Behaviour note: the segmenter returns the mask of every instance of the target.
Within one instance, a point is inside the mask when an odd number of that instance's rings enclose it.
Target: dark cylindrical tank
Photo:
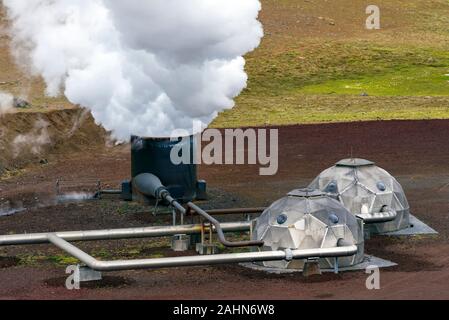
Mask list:
[[[180,138],[173,141],[169,138],[145,138],[134,136],[131,139],[131,162],[132,178],[143,173],[150,173],[157,176],[175,199],[185,202],[192,201],[196,196],[198,186],[197,175],[197,166],[194,162],[194,136],[190,137]],[[189,150],[188,163],[174,164],[171,158],[171,153],[175,146],[177,150]]]

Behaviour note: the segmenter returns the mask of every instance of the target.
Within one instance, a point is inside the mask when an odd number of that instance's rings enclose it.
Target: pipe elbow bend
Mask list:
[[[109,269],[107,263],[102,261],[96,260],[94,260],[87,263],[86,263],[89,268],[93,270],[101,272],[104,271],[109,271]]]

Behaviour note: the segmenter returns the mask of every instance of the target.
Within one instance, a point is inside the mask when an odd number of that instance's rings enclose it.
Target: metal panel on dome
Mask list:
[[[339,259],[338,263],[339,267],[346,267],[354,265],[363,261],[364,253],[363,223],[338,202],[319,190],[307,189],[299,189],[291,192],[285,197],[275,202],[271,207],[267,208],[256,221],[254,226],[253,239],[264,241],[263,251],[286,249],[310,249],[336,247],[340,239],[355,245],[360,249],[355,256]],[[299,269],[304,266],[305,261],[301,260],[291,261],[263,262],[264,266],[270,268]],[[319,262],[321,268],[334,268],[336,259],[327,259],[321,258]]]
[[[377,166],[372,161],[361,159],[346,159],[340,161],[334,166],[324,171],[310,184],[309,188],[317,188],[338,200],[355,216],[363,216],[366,223],[370,223],[369,216],[373,217],[369,228],[372,233],[382,233],[400,230],[410,226],[409,217],[409,205],[403,189],[399,183],[393,176],[383,169]],[[385,208],[390,208],[396,217],[382,222],[374,220]],[[331,183],[336,188],[329,187]]]

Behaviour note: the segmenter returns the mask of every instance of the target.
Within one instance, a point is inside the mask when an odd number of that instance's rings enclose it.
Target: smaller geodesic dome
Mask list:
[[[364,159],[346,159],[340,161],[334,166],[324,171],[311,183],[309,187],[318,189],[339,200],[349,211],[355,215],[367,218],[367,220],[379,216],[395,216],[394,220],[386,222],[376,223],[369,224],[369,230],[373,233],[382,233],[396,231],[410,227],[409,214],[409,205],[402,187],[399,183],[393,176],[383,169],[375,165],[375,163]]]
[[[340,240],[358,246],[358,253],[351,257],[342,257],[338,259],[338,266],[343,267],[351,266],[362,262],[364,258],[364,245],[363,224],[362,220],[357,218],[349,212],[337,201],[329,197],[322,192],[317,190],[302,189],[292,191],[285,197],[277,201],[264,211],[262,215],[256,220],[253,232],[253,239],[264,241],[265,245],[261,250],[268,251],[273,250],[331,248],[337,247]],[[289,262],[285,261],[264,262],[264,267],[286,269],[303,269],[305,260],[294,260]],[[333,268],[336,260],[332,258],[322,258],[319,266],[324,269]]]

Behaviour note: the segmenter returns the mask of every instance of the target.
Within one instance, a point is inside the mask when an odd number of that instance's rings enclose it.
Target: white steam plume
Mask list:
[[[48,131],[49,123],[42,119],[40,119],[35,122],[33,129],[29,132],[25,134],[21,134],[16,136],[12,142],[13,150],[13,154],[14,158],[18,158],[22,153],[26,151],[30,151],[34,155],[38,155],[42,152],[42,148],[47,145],[51,143],[51,139]]]
[[[14,102],[14,98],[11,94],[0,91],[0,116],[5,113],[6,113],[12,109],[13,107]]]
[[[26,63],[34,75],[42,75],[47,85],[47,94],[54,97],[62,92],[72,103],[81,105],[90,109],[97,122],[112,132],[117,139],[127,140],[131,134],[143,136],[168,136],[176,129],[192,130],[192,120],[200,120],[207,126],[222,110],[234,107],[233,99],[246,87],[247,76],[244,70],[245,61],[242,56],[258,46],[263,35],[262,26],[257,19],[261,6],[259,0],[81,0],[3,0],[9,18],[12,22],[10,31],[13,39],[13,50],[18,62]]]

